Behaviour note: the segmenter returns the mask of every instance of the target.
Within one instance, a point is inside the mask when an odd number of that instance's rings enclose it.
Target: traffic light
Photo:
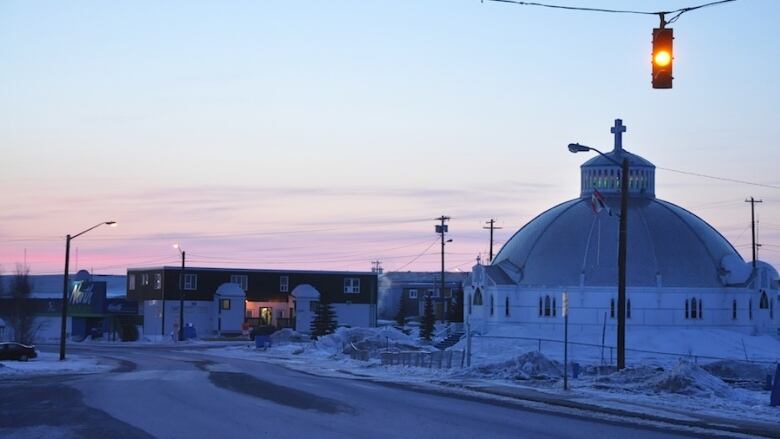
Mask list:
[[[673,29],[669,28],[653,28],[653,35],[652,64],[652,87],[658,89],[665,89],[672,88],[672,84],[673,78],[672,74],[673,58]]]

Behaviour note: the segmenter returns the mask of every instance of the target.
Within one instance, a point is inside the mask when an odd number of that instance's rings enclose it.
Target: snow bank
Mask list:
[[[523,354],[511,360],[505,361],[500,363],[483,365],[475,367],[465,373],[466,376],[495,379],[514,380],[556,380],[562,377],[562,367],[560,363],[549,359],[541,353],[535,351],[531,351]]]
[[[766,382],[766,376],[773,376],[776,366],[764,363],[751,363],[742,361],[730,360],[723,360],[707,364],[701,367],[711,374],[734,386],[756,390],[762,390]]]
[[[368,351],[370,356],[376,356],[379,351],[388,349],[395,350],[420,350],[414,338],[392,327],[374,328],[352,328],[340,327],[332,334],[318,338],[314,344],[315,348],[334,354],[349,354],[356,349],[360,351]]]
[[[279,345],[293,343],[297,343],[304,342],[309,340],[308,336],[297,332],[292,329],[288,328],[283,328],[271,334],[270,337],[272,345]]]
[[[596,378],[593,387],[609,390],[620,391],[627,391],[637,393],[670,393],[702,397],[728,397],[732,395],[732,388],[718,377],[714,376],[701,367],[683,358],[673,367],[669,369],[645,366],[624,369],[606,376]]]
[[[111,366],[104,364],[100,364],[98,360],[94,358],[69,354],[65,361],[60,361],[57,353],[39,352],[37,357],[26,362],[12,361],[6,361],[0,362],[0,377],[15,377],[39,375],[87,373],[93,373],[107,371]]]

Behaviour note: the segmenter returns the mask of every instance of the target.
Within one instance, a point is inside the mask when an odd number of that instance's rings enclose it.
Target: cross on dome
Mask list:
[[[627,132],[627,126],[622,124],[622,119],[615,119],[615,126],[611,128],[611,133],[615,134],[615,139],[614,150],[618,151],[622,150],[622,133]]]

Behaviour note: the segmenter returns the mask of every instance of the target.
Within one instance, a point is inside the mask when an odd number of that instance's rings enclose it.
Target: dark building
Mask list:
[[[128,300],[138,301],[140,310],[144,316],[144,334],[168,336],[178,327],[181,293],[184,299],[184,322],[193,325],[199,335],[238,333],[248,325],[262,324],[293,328],[301,332],[308,332],[314,309],[318,301],[326,301],[332,304],[339,326],[376,326],[377,273],[215,268],[186,268],[182,280],[183,290],[179,287],[181,267],[162,267],[129,269],[127,273]],[[165,330],[160,326],[164,317]],[[163,317],[162,300],[165,304]]]
[[[433,303],[434,313],[437,320],[462,321],[463,284],[468,273],[452,272],[446,272],[443,293],[441,289],[441,274],[437,272],[388,272],[383,275],[383,289],[382,294],[386,295],[384,300],[397,302],[385,307],[396,314],[384,316],[388,318],[397,318],[399,311],[403,318],[418,318],[423,315],[426,296],[430,296]]]

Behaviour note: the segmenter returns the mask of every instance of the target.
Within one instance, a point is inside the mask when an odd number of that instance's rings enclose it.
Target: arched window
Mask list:
[[[490,314],[491,316],[494,315],[494,297],[491,293],[490,298]]]
[[[696,298],[692,298],[691,300],[691,304],[690,315],[691,319],[697,319],[697,302]]]
[[[631,317],[631,303],[630,299],[627,299],[626,306],[626,318],[630,319]]]
[[[689,302],[687,298],[685,301],[685,319],[689,319]]]
[[[615,301],[613,297],[610,302],[610,318],[615,318]]]
[[[477,289],[474,296],[473,305],[481,305],[483,304],[482,295],[480,289]]]
[[[751,320],[753,319],[752,306],[752,299],[753,298],[749,299],[749,305],[748,309],[749,313],[749,319]]]
[[[759,307],[761,309],[769,309],[769,301],[766,292],[762,290],[760,298]]]
[[[468,311],[469,316],[472,312],[472,298],[470,294],[467,296],[468,310]]]
[[[556,309],[557,311],[556,301],[555,297],[553,297],[552,302],[552,316],[556,316]]]
[[[699,319],[703,319],[703,300],[700,298],[698,302],[698,317]]]
[[[510,316],[510,304],[509,297],[506,297],[505,300],[505,316],[508,317]]]
[[[550,316],[551,314],[551,302],[550,297],[551,296],[547,295],[544,300],[544,315],[546,316]]]
[[[543,301],[542,297],[539,297],[539,304],[538,315],[541,316],[543,315]]]
[[[736,320],[737,318],[737,300],[735,299],[733,299],[732,306],[732,320]]]

